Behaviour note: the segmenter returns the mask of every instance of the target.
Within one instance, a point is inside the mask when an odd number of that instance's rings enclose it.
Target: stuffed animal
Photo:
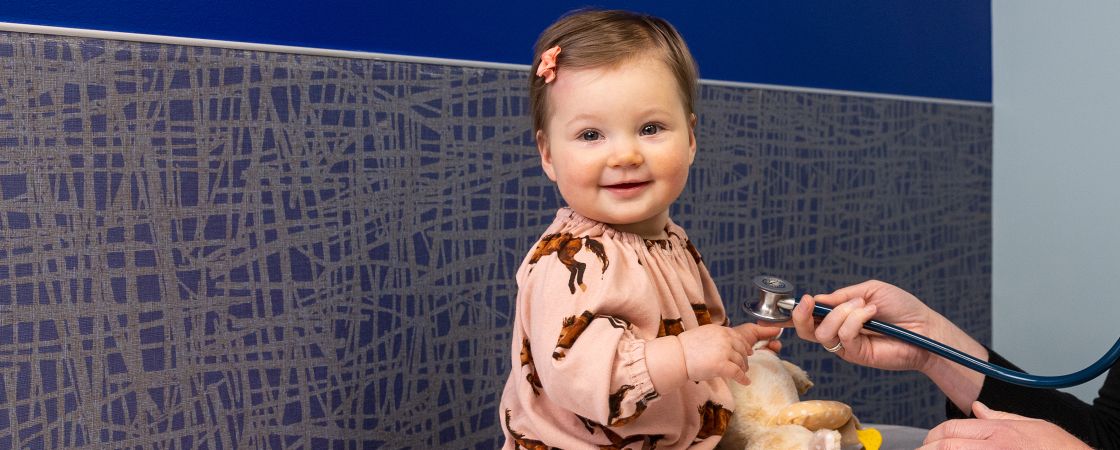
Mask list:
[[[736,409],[718,448],[726,450],[844,450],[865,448],[861,440],[867,442],[867,434],[873,430],[862,430],[849,405],[835,401],[818,400],[800,401],[799,396],[805,393],[813,384],[804,370],[780,358],[762,342],[748,359],[750,385],[744,386],[732,381],[728,382],[736,403]],[[878,442],[866,448],[878,447]]]

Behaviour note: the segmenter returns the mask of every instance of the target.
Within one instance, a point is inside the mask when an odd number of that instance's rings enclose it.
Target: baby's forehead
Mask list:
[[[582,68],[569,68],[557,74],[556,80],[547,92],[550,114],[555,103],[577,97],[581,97],[590,93],[599,97],[584,100],[595,100],[633,93],[633,89],[642,88],[642,97],[658,98],[662,93],[675,92],[675,99],[683,104],[687,103],[687,96],[683,93],[672,69],[662,61],[646,59],[634,59],[616,64]]]
[[[549,90],[561,90],[585,87],[591,84],[605,81],[609,82],[618,80],[619,77],[641,81],[651,78],[659,78],[668,83],[664,85],[658,85],[657,88],[673,89],[677,83],[676,75],[672,67],[662,59],[656,58],[637,58],[632,57],[606,64],[602,64],[591,66],[568,66],[557,71],[556,83]]]
[[[572,51],[568,59],[562,61],[559,66],[576,70],[596,69],[607,70],[617,69],[624,66],[638,64],[659,63],[672,70],[672,65],[666,52],[656,48],[649,48],[631,52],[621,52],[605,54],[583,55],[576,49]]]

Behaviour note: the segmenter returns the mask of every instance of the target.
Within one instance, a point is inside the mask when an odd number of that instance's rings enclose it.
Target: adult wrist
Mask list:
[[[938,386],[952,403],[968,415],[972,402],[977,399],[985,381],[985,375],[948,359],[926,352],[926,360],[919,370]],[[979,360],[987,361],[990,355],[985,347],[943,316],[937,315],[933,326],[929,337]]]

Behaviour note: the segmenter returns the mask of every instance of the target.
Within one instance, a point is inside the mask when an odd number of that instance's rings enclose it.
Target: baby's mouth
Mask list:
[[[630,189],[640,187],[645,185],[649,183],[647,180],[643,182],[632,182],[620,183],[606,186],[607,188],[614,189]]]

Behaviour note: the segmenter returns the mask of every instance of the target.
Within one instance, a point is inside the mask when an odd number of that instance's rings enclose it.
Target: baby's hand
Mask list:
[[[735,330],[743,334],[749,344],[750,348],[754,349],[757,342],[765,340],[768,341],[765,347],[777,353],[781,351],[781,343],[778,339],[783,329],[769,326],[763,326],[753,323],[747,323],[734,327]]]
[[[747,366],[747,356],[753,353],[747,334],[737,329],[713,324],[709,324],[680,333],[678,337],[684,352],[687,376],[690,381],[700,381],[720,377],[733,379],[742,384],[749,384],[749,380],[746,376]]]

